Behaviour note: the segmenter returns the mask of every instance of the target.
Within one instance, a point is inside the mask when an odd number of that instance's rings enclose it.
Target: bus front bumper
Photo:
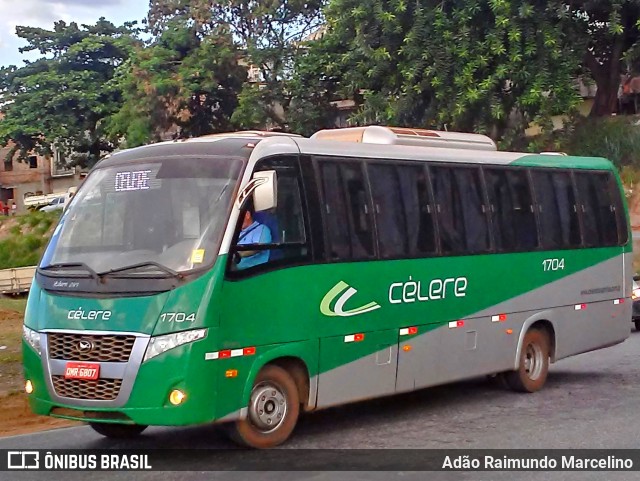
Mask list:
[[[34,388],[28,396],[31,409],[37,414],[91,422],[103,422],[131,424],[176,426],[209,423],[216,419],[216,409],[218,368],[215,363],[204,361],[208,343],[199,341],[177,347],[145,362],[126,363],[124,379],[104,379],[103,374],[114,367],[100,362],[101,374],[97,381],[69,381],[59,372],[60,368],[49,359],[45,347],[41,355],[23,341],[24,376]],[[179,404],[173,404],[180,396],[171,397],[171,392],[179,390],[185,396]],[[117,397],[108,400],[94,398],[114,396],[117,389]],[[85,392],[91,393],[83,398]]]

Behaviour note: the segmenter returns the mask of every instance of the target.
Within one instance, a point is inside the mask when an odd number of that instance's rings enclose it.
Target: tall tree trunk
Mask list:
[[[626,25],[622,34],[616,36],[610,53],[607,60],[602,63],[599,62],[592,51],[587,51],[585,55],[585,63],[587,67],[591,72],[597,86],[597,90],[593,105],[589,115],[592,117],[609,116],[617,111],[618,101],[618,91],[620,83],[620,77],[621,61],[624,49],[625,41],[630,25]]]
[[[609,116],[617,111],[618,101],[619,78],[612,80],[608,75],[600,81],[596,80],[597,90],[592,108],[589,115],[592,117],[596,117]]]

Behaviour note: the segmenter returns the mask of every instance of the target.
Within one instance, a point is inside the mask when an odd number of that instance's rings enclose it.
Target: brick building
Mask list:
[[[76,169],[60,168],[54,157],[35,155],[29,156],[26,161],[18,161],[17,156],[10,162],[6,162],[6,156],[13,146],[9,145],[0,149],[0,199],[5,204],[14,202],[18,212],[25,211],[24,200],[27,196],[67,192],[70,187],[79,185],[84,175]]]

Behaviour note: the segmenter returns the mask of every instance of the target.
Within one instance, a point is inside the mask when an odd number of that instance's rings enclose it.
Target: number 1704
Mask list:
[[[544,271],[552,271],[563,270],[565,266],[565,262],[564,258],[553,258],[551,259],[546,259],[542,261]]]

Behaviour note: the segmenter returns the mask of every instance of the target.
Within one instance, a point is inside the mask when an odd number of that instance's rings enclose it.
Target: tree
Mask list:
[[[620,76],[623,72],[626,58],[638,55],[640,36],[638,25],[640,21],[640,2],[636,0],[623,0],[589,1],[580,0],[573,2],[562,2],[558,8],[558,16],[563,20],[563,28],[567,33],[567,39],[582,49],[584,70],[595,81],[597,92],[591,112],[591,116],[607,116],[616,111]]]
[[[29,27],[17,27],[17,35],[29,44],[20,51],[38,51],[44,56],[33,62],[26,62],[23,67],[9,66],[0,70],[0,92],[3,117],[0,121],[0,144],[5,145],[11,140],[16,144],[5,161],[11,160],[17,150],[20,158],[25,158],[32,150],[44,154],[51,154],[53,146],[66,156],[69,164],[91,165],[97,161],[103,153],[114,149],[114,145],[106,139],[103,120],[119,109],[121,101],[120,91],[111,82],[116,70],[129,56],[137,41],[134,23],[118,27],[102,18],[94,25],[84,25],[80,27],[75,23],[55,22],[53,30]]]
[[[291,100],[289,85],[295,60],[303,48],[303,40],[318,29],[322,22],[321,11],[323,0],[277,0],[269,1],[239,0],[225,0],[219,3],[208,0],[152,0],[149,15],[150,26],[156,34],[164,29],[168,23],[177,16],[188,17],[199,33],[209,35],[222,29],[230,33],[241,51],[243,64],[256,68],[259,73],[259,81],[245,83],[239,98],[239,105],[233,116],[233,121],[245,128],[261,128],[267,125],[287,129],[286,119]]]
[[[573,85],[573,77],[580,65],[580,55],[566,41],[557,12],[546,1],[528,2],[509,0],[455,0],[444,3],[431,0],[333,0],[326,10],[327,32],[323,40],[336,46],[331,59],[318,69],[316,79],[328,75],[338,78],[339,91],[344,97],[356,100],[359,107],[352,120],[362,124],[377,123],[483,132],[510,142],[521,136],[527,124],[534,121],[549,128],[552,114],[568,112],[580,101]],[[327,48],[324,43],[309,48]]]
[[[305,48],[296,56],[292,76],[287,85],[288,91],[291,98],[286,119],[288,127],[291,131],[304,135],[309,136],[321,129],[328,128],[334,128],[338,111],[333,104],[345,99],[341,91],[341,74],[340,69],[336,67],[336,59],[345,52],[343,46],[336,42],[337,36],[328,36],[306,42]]]
[[[119,71],[117,81],[124,94],[125,101],[121,109],[109,120],[109,131],[114,139],[124,135],[130,148],[152,140],[158,140],[173,129],[175,137],[191,137],[232,129],[230,118],[238,104],[238,94],[246,77],[246,70],[238,64],[238,53],[229,34],[221,29],[206,36],[202,35],[188,18],[177,16],[168,21],[149,46],[138,48],[133,56]]]

